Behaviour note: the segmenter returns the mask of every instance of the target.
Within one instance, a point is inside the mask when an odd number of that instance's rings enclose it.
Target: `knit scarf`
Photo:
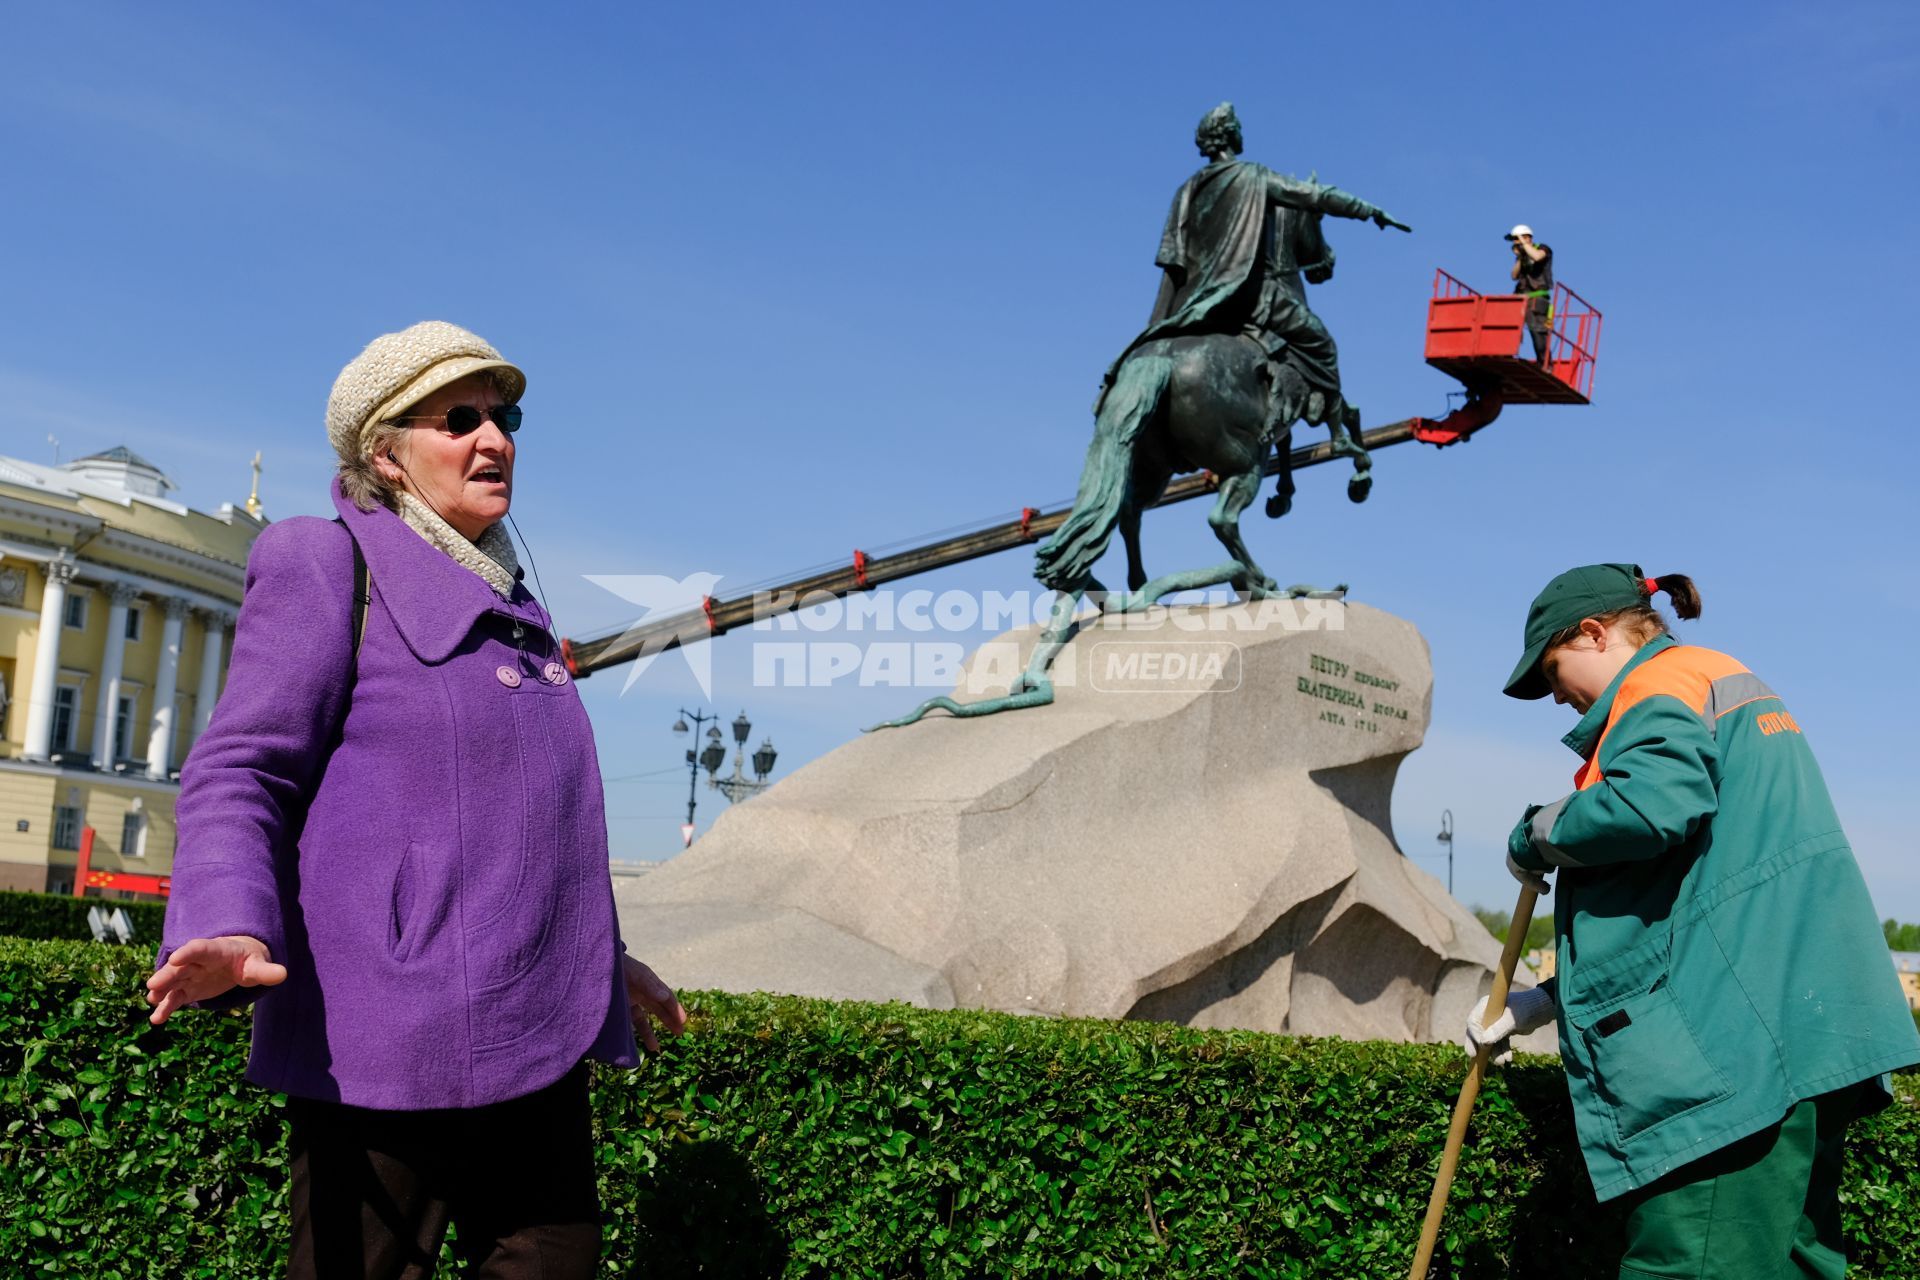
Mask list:
[[[399,493],[401,519],[427,542],[482,578],[502,599],[510,599],[516,586],[518,565],[516,553],[502,521],[486,528],[477,542],[469,541],[425,503],[409,492]]]

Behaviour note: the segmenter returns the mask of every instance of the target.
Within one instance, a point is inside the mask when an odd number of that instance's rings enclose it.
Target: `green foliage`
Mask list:
[[[136,947],[158,946],[165,906],[158,903],[122,901],[27,892],[0,891],[0,936],[42,940],[84,940],[92,938],[86,917],[89,908],[97,906],[110,913],[115,908],[124,908],[135,930]]]
[[[1883,922],[1883,929],[1889,949],[1895,951],[1920,951],[1920,924],[1902,923],[1890,918]]]
[[[1458,1049],[1187,1030],[1162,1024],[1056,1020],[755,996],[692,994],[693,1027],[640,1071],[599,1070],[594,1087],[608,1276],[869,1277],[1075,1276],[1404,1277],[1464,1069]],[[287,1231],[282,1100],[243,1083],[248,1015],[190,1012],[163,1029],[148,1028],[138,994],[148,957],[120,947],[0,941],[0,1276],[128,1279],[280,1275]],[[1616,1213],[1595,1203],[1573,1141],[1566,1087],[1554,1059],[1528,1058],[1487,1082],[1460,1163],[1435,1276],[1612,1277],[1619,1250]],[[1858,1276],[1920,1275],[1920,1078],[1902,1077],[1895,1107],[1854,1127],[1843,1203]]]
[[[244,1016],[199,1014],[176,1029],[147,1027],[138,987],[151,968],[151,951],[83,942],[34,942],[0,938],[0,1240],[0,1275],[91,1278],[258,1276],[286,1226],[279,1101],[243,1082],[248,1022]]]
[[[1533,916],[1523,943],[1523,953],[1533,950],[1551,948],[1554,943],[1553,917],[1550,910],[1547,914]],[[1511,912],[1504,912],[1479,906],[1470,909],[1497,941],[1504,944],[1511,922]]]

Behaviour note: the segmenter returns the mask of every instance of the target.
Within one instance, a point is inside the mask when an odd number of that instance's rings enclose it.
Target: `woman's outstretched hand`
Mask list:
[[[623,953],[621,959],[623,977],[635,1031],[650,1054],[659,1054],[660,1048],[653,1024],[656,1020],[668,1034],[678,1034],[686,1027],[687,1015],[676,995],[647,965]]]
[[[184,1005],[217,997],[236,986],[274,986],[286,981],[287,968],[271,961],[267,945],[251,936],[235,936],[193,939],[172,951],[166,963],[147,980],[147,1002],[154,1007],[149,1019],[152,1025],[163,1025],[171,1015]]]

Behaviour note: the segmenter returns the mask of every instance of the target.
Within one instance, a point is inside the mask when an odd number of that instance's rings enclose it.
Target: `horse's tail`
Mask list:
[[[1036,550],[1035,577],[1049,588],[1062,591],[1076,590],[1109,544],[1130,484],[1134,450],[1140,435],[1161,404],[1172,376],[1173,361],[1167,356],[1136,354],[1126,360],[1103,398],[1072,510],[1060,528]]]

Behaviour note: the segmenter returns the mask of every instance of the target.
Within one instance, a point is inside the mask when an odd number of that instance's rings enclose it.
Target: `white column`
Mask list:
[[[60,635],[64,622],[64,606],[68,587],[77,567],[71,559],[61,558],[42,565],[46,578],[29,693],[23,759],[47,761],[51,753],[51,739]]]
[[[187,602],[179,597],[168,597],[163,602],[165,618],[154,691],[147,757],[149,778],[163,780],[167,777],[171,762],[171,750],[183,626]]]
[[[130,605],[139,594],[137,588],[125,583],[114,583],[109,586],[110,607],[102,668],[92,758],[96,769],[110,770],[114,762],[114,733],[123,674],[127,619]]]
[[[222,661],[225,632],[233,624],[233,616],[224,612],[208,610],[201,613],[204,625],[203,651],[198,686],[194,741],[205,732],[211,720],[222,674]]]

